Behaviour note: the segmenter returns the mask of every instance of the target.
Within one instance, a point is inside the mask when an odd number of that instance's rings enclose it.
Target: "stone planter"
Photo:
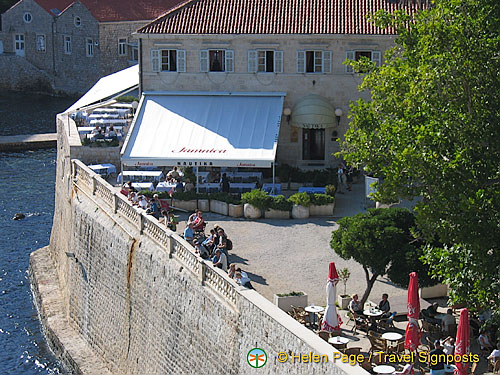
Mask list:
[[[188,211],[195,211],[197,208],[197,200],[183,200],[173,199],[172,202],[172,206]]]
[[[309,218],[310,214],[309,207],[307,207],[299,205],[294,204],[292,208],[292,218],[297,219],[304,219]]]
[[[290,212],[288,211],[277,210],[273,209],[269,209],[264,212],[264,215],[266,219],[289,219],[290,217]]]
[[[202,212],[206,212],[210,211],[209,199],[199,199],[198,202],[198,210],[199,208]]]
[[[323,205],[311,205],[309,208],[310,212],[310,216],[332,216],[335,204],[333,203],[329,203],[331,204]]]
[[[293,310],[291,306],[300,307],[306,307],[308,304],[308,296],[304,293],[303,295],[299,296],[289,296],[279,297],[278,295],[274,294],[274,304],[280,308],[281,309],[287,312],[291,312]]]
[[[216,213],[227,216],[228,214],[228,203],[216,200],[210,200],[210,211]]]
[[[349,304],[352,299],[351,296],[347,295],[346,296],[338,295],[337,298],[340,309],[347,309]]]
[[[260,209],[253,206],[251,204],[245,203],[244,206],[244,217],[250,219],[257,219],[261,217],[262,213]]]
[[[243,215],[243,204],[239,204],[237,205],[233,204],[229,204],[228,207],[228,212],[229,216],[234,217],[242,217]]]

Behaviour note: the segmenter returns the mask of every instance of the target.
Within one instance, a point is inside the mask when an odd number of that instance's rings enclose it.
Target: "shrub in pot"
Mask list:
[[[270,198],[272,198],[269,209],[264,212],[265,218],[274,219],[290,219],[290,211],[293,204],[286,199],[283,195],[278,195]]]
[[[306,307],[308,304],[308,296],[303,292],[289,292],[291,293],[278,294],[274,294],[274,304],[284,311],[289,312],[293,310],[291,306],[300,307]]]
[[[304,219],[309,217],[309,207],[311,203],[310,197],[307,193],[303,192],[301,193],[297,193],[291,196],[289,199],[290,202],[293,203],[292,212],[292,217],[295,219]]]
[[[244,214],[246,218],[256,219],[261,217],[263,210],[267,210],[271,205],[272,197],[265,192],[259,189],[255,189],[249,192],[241,194],[241,200],[245,203],[244,210]]]
[[[172,205],[177,208],[183,209],[189,211],[193,211],[197,209],[198,198],[198,194],[194,191],[190,191],[188,192],[177,192],[172,195],[173,200]]]
[[[310,215],[313,216],[331,216],[333,213],[335,198],[329,195],[325,194],[313,194],[309,197],[311,198]]]
[[[346,294],[346,288],[347,282],[350,276],[350,272],[348,268],[344,268],[340,270],[339,269],[338,275],[341,282],[343,283],[344,287],[344,293],[338,295],[338,300],[339,308],[343,309],[347,309],[349,304],[351,300],[351,296]]]

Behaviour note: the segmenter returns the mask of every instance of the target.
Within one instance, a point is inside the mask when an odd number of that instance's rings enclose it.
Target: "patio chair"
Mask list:
[[[298,321],[302,324],[306,325],[310,324],[310,317],[309,313],[307,313],[303,307],[296,307],[292,305],[291,307],[292,307],[294,314],[294,319]]]
[[[361,353],[362,348],[360,347],[351,347],[346,349],[345,352],[346,355],[356,355],[356,356]]]
[[[369,325],[365,318],[358,317],[358,315],[349,311],[345,314],[347,315],[345,316],[349,318],[348,322],[352,320],[353,322],[353,327],[351,330],[354,334],[359,329],[368,332],[369,326]]]
[[[396,317],[397,312],[393,312],[388,318],[384,318],[379,320],[378,323],[378,327],[382,329],[385,329],[394,328],[394,322],[393,322],[395,315]]]
[[[322,330],[318,332],[318,334],[321,338],[327,342],[328,342],[328,341],[330,337],[330,332]]]
[[[372,331],[368,331],[368,338],[370,342],[371,346],[370,351],[371,353],[376,352],[383,351],[381,352],[386,352],[386,344],[385,340],[382,339],[375,336]],[[377,357],[379,356],[374,356]]]
[[[422,330],[427,333],[430,337],[438,339],[441,335],[441,331],[440,327],[437,326],[424,320],[422,320]]]

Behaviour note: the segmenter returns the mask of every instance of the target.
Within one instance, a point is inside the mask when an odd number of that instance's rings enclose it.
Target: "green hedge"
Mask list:
[[[278,196],[271,197],[272,199],[270,206],[271,209],[285,211],[290,211],[292,207],[293,204],[289,201],[282,195],[278,195]]]
[[[310,196],[311,204],[314,205],[326,205],[334,202],[335,200],[335,198],[329,195],[325,194],[319,194],[315,193],[317,194],[313,194]]]
[[[209,193],[208,198],[212,200],[216,200],[224,202],[231,204],[235,204],[236,205],[241,204],[241,200],[234,196],[230,194],[222,192],[218,192],[214,193]]]
[[[268,193],[259,189],[254,189],[254,190],[242,194],[241,197],[242,202],[250,204],[255,207],[264,210],[266,210],[271,207],[272,197],[267,194]]]
[[[310,195],[305,192],[300,192],[302,193],[297,193],[293,195],[288,200],[294,204],[303,206],[307,207],[311,205],[311,199]]]
[[[313,183],[314,186],[318,187],[322,187],[326,185],[337,185],[337,168],[332,168],[322,169],[305,171],[298,168],[284,164],[277,167],[276,172],[282,183],[286,183],[290,181],[295,182],[302,183],[306,183],[308,182]]]

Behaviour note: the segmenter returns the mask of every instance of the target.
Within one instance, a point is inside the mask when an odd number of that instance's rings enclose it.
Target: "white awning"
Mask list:
[[[64,112],[72,112],[89,105],[134,89],[139,87],[139,69],[138,65],[135,65],[102,78],[86,93],[76,102]]]
[[[139,166],[174,166],[261,167],[270,168],[275,157],[285,93],[237,93],[189,92],[152,92],[143,94],[137,113],[121,152],[123,164]]]

